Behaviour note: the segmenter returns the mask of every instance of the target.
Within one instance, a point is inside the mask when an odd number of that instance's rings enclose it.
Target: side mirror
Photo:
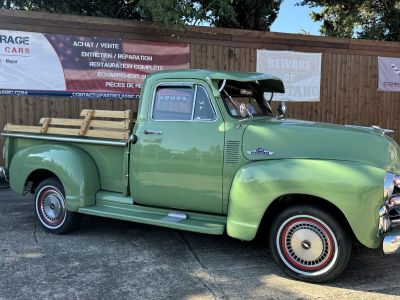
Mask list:
[[[284,118],[286,115],[287,111],[287,107],[285,102],[284,101],[280,103],[277,110],[278,111],[278,115],[280,118]]]

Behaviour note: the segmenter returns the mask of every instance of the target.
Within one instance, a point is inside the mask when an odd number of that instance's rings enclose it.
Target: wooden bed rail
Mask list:
[[[80,114],[81,119],[55,118],[41,118],[39,122],[41,126],[30,126],[7,124],[4,128],[4,132],[23,132],[43,134],[65,135],[74,136],[97,137],[102,138],[124,140],[128,140],[130,131],[134,123],[133,115],[131,110],[121,111],[97,110],[83,109]],[[118,119],[118,121],[110,120],[103,120],[106,119]],[[96,118],[102,118],[102,120],[96,120]]]

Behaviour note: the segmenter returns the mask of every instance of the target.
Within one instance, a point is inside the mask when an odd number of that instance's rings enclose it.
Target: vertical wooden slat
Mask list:
[[[51,118],[45,118],[44,123],[42,125],[42,129],[41,127],[40,133],[46,133],[49,127],[51,120]]]
[[[350,99],[349,107],[350,111],[354,111],[357,107],[359,102],[360,97],[359,95],[360,89],[358,85],[360,73],[359,72],[359,66],[360,64],[357,56],[351,55],[350,59],[351,59],[349,84],[350,88],[351,98],[356,99],[358,100],[356,101],[351,101]],[[355,115],[357,116],[352,116],[353,118],[353,122],[358,123],[360,123],[360,115]]]
[[[90,122],[94,113],[94,110],[89,110],[87,111],[82,124],[80,128],[79,135],[84,136],[86,133],[89,127]]]
[[[327,59],[326,54],[322,54],[321,61],[321,76],[320,95],[321,101],[322,121],[325,122],[329,122],[329,111],[330,113],[329,107],[329,103],[326,102],[328,101],[324,101],[321,99],[326,99],[326,83],[326,79],[325,79],[328,66],[325,62]]]

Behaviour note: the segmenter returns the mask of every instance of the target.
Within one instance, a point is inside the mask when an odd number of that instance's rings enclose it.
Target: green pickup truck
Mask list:
[[[126,139],[115,140],[104,136],[69,136],[61,134],[22,132],[13,132],[12,127],[2,134],[6,139],[3,153],[5,164],[0,173],[9,180],[11,188],[18,193],[30,192],[34,194],[36,216],[46,230],[56,234],[64,234],[76,228],[81,213],[216,235],[226,234],[231,237],[246,241],[261,237],[267,242],[275,260],[284,271],[295,278],[312,282],[323,282],[337,277],[345,268],[350,257],[353,238],[369,248],[383,247],[386,254],[399,252],[400,243],[400,196],[400,150],[398,145],[386,135],[386,130],[376,127],[343,126],[288,119],[271,111],[269,94],[285,92],[282,80],[267,74],[196,70],[180,70],[155,73],[147,78],[142,89],[137,118]]]

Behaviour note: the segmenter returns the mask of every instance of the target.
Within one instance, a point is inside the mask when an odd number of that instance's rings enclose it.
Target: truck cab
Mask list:
[[[252,117],[262,117],[271,116],[271,112],[257,102],[254,97],[263,97],[262,92],[264,85],[271,84],[267,90],[271,92],[284,92],[282,81],[269,75],[259,74],[250,82],[247,73],[214,72],[201,70],[179,71],[161,72],[150,76],[147,80],[142,95],[142,99],[134,131],[138,141],[132,149],[131,164],[134,175],[130,179],[131,194],[137,197],[137,201],[142,204],[192,210],[217,214],[226,214],[228,210],[229,194],[232,179],[239,166],[245,162],[241,149],[241,136],[245,127],[241,127],[240,105],[255,106],[259,111],[254,113]],[[227,90],[235,97],[237,102],[229,94],[230,99],[222,92]],[[249,93],[251,95],[241,95],[240,91]]]

